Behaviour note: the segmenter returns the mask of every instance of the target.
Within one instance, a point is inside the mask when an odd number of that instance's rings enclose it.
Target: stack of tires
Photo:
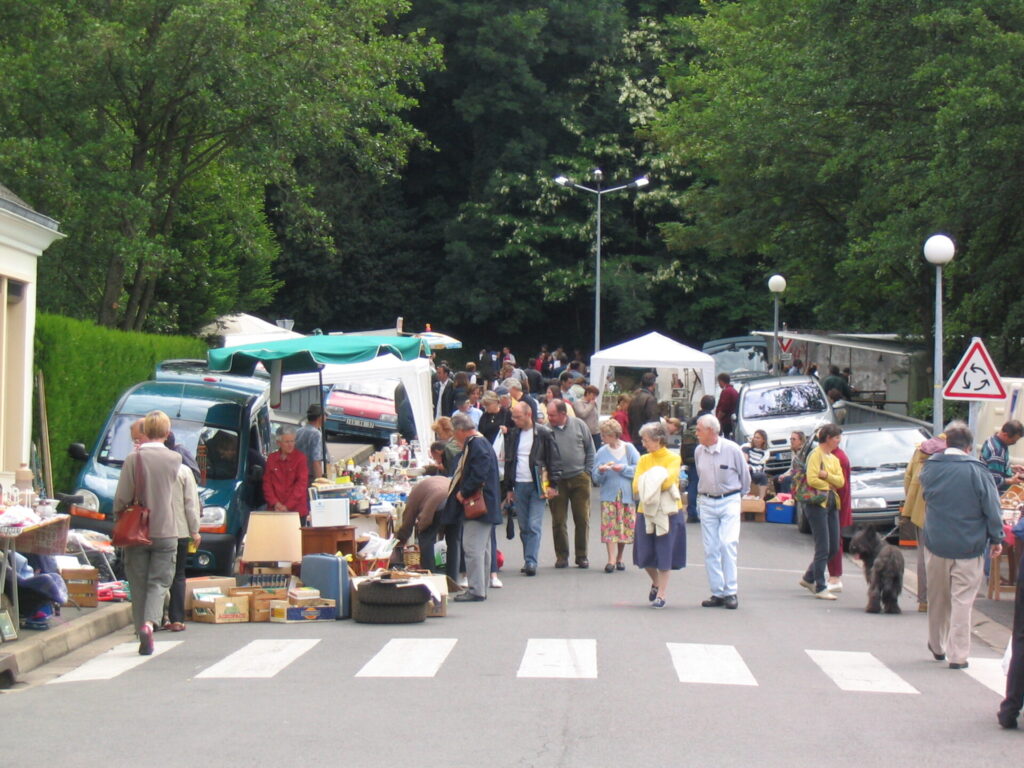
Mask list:
[[[382,624],[416,623],[425,621],[427,614],[427,604],[430,598],[429,588],[421,585],[400,587],[394,582],[375,581],[361,583],[357,589],[357,599],[352,602],[352,618],[359,623]]]

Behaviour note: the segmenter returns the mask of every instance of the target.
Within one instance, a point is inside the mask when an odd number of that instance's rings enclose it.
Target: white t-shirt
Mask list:
[[[531,428],[520,433],[516,462],[515,482],[532,482],[533,478],[530,470],[529,461],[530,454],[534,440],[534,430]]]

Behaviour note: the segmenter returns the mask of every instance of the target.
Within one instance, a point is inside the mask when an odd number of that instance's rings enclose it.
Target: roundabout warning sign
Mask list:
[[[943,389],[943,398],[953,400],[974,400],[1005,399],[1006,391],[987,350],[980,338],[975,337]]]

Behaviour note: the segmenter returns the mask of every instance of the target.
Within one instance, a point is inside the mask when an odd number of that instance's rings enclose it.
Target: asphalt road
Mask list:
[[[540,573],[534,578],[521,577],[519,542],[498,541],[508,556],[503,587],[482,603],[449,605],[449,616],[413,625],[358,625],[350,621],[305,625],[190,625],[185,634],[157,634],[157,644],[178,643],[131,669],[99,671],[102,679],[56,682],[92,670],[109,647],[133,641],[125,631],[30,674],[28,684],[0,698],[7,762],[119,766],[144,762],[165,766],[225,765],[280,766],[321,763],[368,766],[660,766],[860,766],[893,763],[933,765],[1011,765],[1019,758],[1024,733],[1000,731],[996,723],[999,652],[976,641],[968,672],[950,670],[926,652],[926,621],[911,594],[902,596],[902,616],[866,615],[864,578],[850,560],[838,602],[817,601],[795,583],[811,555],[810,540],[790,526],[744,523],[741,538],[740,609],[701,609],[707,590],[697,525],[688,525],[690,567],[673,575],[665,610],[650,609],[646,576],[634,568],[605,575],[596,524],[591,526],[591,569],[554,570],[549,529],[545,529]],[[138,662],[131,643],[121,658]]]

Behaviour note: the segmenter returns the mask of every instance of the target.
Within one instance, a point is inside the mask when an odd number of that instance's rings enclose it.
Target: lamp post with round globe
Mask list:
[[[942,304],[942,267],[953,260],[955,253],[955,244],[951,238],[943,234],[935,234],[928,238],[924,245],[923,250],[926,260],[936,267],[935,319],[934,352],[933,432],[936,436],[941,433],[943,426],[943,400],[942,396],[943,378],[943,327]]]
[[[779,302],[781,294],[785,291],[787,284],[785,279],[782,275],[776,274],[769,278],[768,286],[774,297],[774,345],[772,359],[773,371],[775,375],[780,375],[780,365],[779,316]]]

